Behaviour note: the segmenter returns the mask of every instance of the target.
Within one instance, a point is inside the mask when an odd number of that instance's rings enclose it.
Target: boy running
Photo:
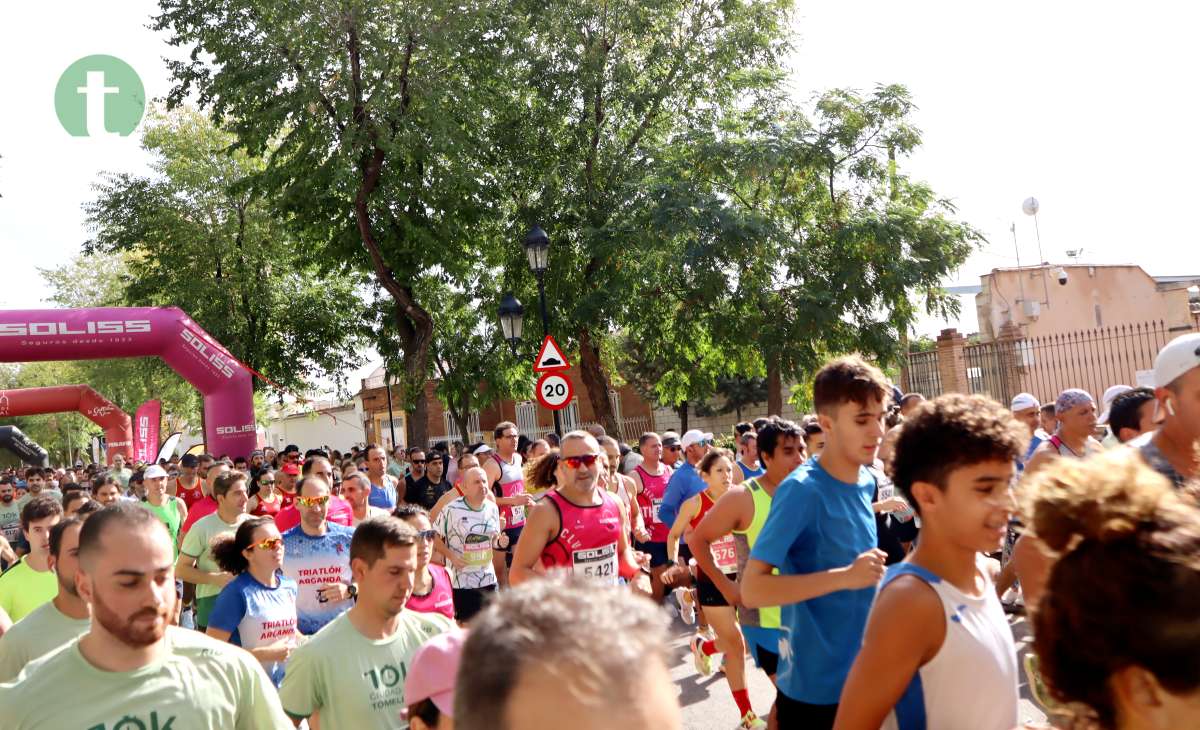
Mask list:
[[[889,568],[868,621],[863,646],[845,683],[836,728],[907,728],[920,718],[929,727],[967,727],[982,730],[1008,730],[1018,724],[1018,671],[1012,634],[992,582],[993,563],[982,555],[996,551],[1003,543],[1015,505],[1010,487],[1015,471],[1014,464],[1024,451],[1029,432],[1005,408],[985,397],[947,393],[911,414],[899,433],[892,465],[894,483],[922,518],[923,528],[917,548],[905,561]]]

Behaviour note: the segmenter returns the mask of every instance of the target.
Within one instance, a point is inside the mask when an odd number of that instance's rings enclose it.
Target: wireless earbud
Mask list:
[[[1173,406],[1172,399],[1167,399],[1165,402],[1165,408],[1168,414],[1173,417],[1176,415]]]

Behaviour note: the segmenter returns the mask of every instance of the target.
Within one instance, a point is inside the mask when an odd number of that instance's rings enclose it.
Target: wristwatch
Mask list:
[[[348,599],[356,599],[358,593],[357,588],[355,584],[350,584],[348,587]]]

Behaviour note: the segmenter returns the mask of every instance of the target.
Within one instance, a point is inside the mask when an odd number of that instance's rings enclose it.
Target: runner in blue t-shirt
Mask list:
[[[217,597],[206,632],[210,636],[245,648],[260,661],[277,687],[283,679],[285,663],[297,639],[296,583],[280,574],[284,553],[283,541],[270,516],[245,520],[233,535],[224,535],[212,548],[213,558],[222,570],[236,576]]]
[[[330,522],[326,519],[330,495],[328,485],[323,478],[308,475],[298,484],[296,504],[302,518],[299,525],[283,533],[284,548],[283,573],[298,584],[297,610],[299,631],[306,635],[314,634],[350,607],[355,594],[350,566],[350,544],[354,532],[352,528]]]
[[[768,516],[747,563],[740,594],[746,608],[781,605],[777,711],[778,727],[832,728],[842,687],[858,649],[876,587],[883,574],[886,554],[878,548],[872,501],[876,481],[866,467],[873,462],[884,433],[883,418],[890,388],[880,370],[851,355],[828,362],[816,376],[813,387],[814,405],[827,438],[822,454],[801,466],[778,486]]]

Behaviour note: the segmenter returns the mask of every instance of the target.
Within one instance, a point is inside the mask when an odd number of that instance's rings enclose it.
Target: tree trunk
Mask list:
[[[688,430],[689,422],[689,403],[685,400],[675,409],[680,419],[680,436]]]
[[[782,386],[782,381],[778,356],[774,355],[770,357],[768,364],[768,386],[767,401],[768,415],[782,416],[783,401]]]
[[[579,336],[580,348],[580,374],[596,419],[611,434],[619,433],[608,395],[609,383],[601,365],[599,345],[594,344],[587,329],[582,329]]]

